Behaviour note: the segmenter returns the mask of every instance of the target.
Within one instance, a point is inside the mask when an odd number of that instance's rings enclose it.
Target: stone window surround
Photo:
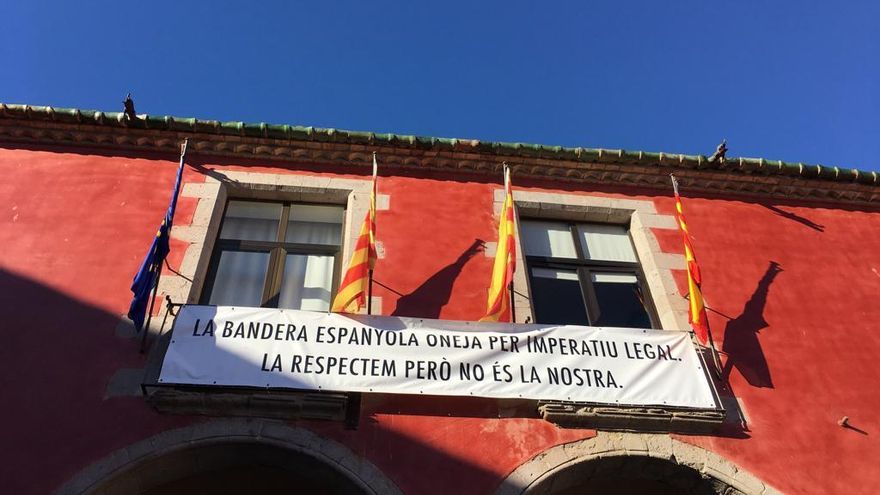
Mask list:
[[[199,200],[189,225],[176,225],[172,228],[171,238],[189,243],[177,273],[163,273],[159,287],[160,294],[168,295],[173,302],[195,304],[200,299],[216,239],[219,231],[225,206],[228,199],[258,199],[291,202],[309,202],[344,205],[346,209],[343,228],[342,251],[342,268],[339,273],[344,273],[351,255],[351,247],[357,237],[368,208],[371,185],[371,179],[348,179],[296,174],[278,174],[231,171],[210,173],[204,183],[185,183],[180,196]],[[389,209],[389,195],[377,194],[377,211]],[[154,318],[149,331],[158,333],[162,318]],[[375,312],[381,312],[381,298],[373,296],[373,307]],[[377,249],[380,260],[385,256],[381,242],[377,241]]]
[[[686,265],[683,254],[666,253],[662,251],[652,229],[679,229],[674,216],[658,214],[653,201],[615,198],[585,194],[571,194],[514,190],[513,195],[516,208],[518,226],[520,217],[537,218],[552,220],[614,224],[627,226],[662,329],[669,330],[685,330],[689,328],[687,317],[687,301],[680,295],[672,271],[683,269]],[[517,322],[535,321],[531,300],[529,283],[520,239],[517,235],[517,269],[514,275],[514,304]],[[500,213],[504,199],[504,190],[500,188],[494,191],[494,209],[497,218]],[[493,257],[498,243],[491,243],[486,252],[487,256]]]

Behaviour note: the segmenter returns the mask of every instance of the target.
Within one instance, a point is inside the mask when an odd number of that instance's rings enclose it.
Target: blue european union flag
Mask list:
[[[182,173],[184,165],[186,149],[186,140],[182,146],[180,161],[170,204],[148,252],[132,283],[131,289],[134,295],[127,316],[132,320],[139,332],[143,327],[146,317],[147,308],[152,292],[158,281],[164,260],[170,250],[169,239],[179,191],[181,184]]]

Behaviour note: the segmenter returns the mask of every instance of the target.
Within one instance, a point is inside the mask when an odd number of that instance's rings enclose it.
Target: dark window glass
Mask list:
[[[589,325],[577,273],[575,270],[562,270],[536,267],[531,269],[533,303],[537,321],[543,323]]]
[[[535,317],[538,323],[567,324],[620,327],[653,328],[652,307],[646,297],[640,269],[626,228],[618,225],[594,224],[577,224],[553,221],[523,220],[520,229],[525,257],[528,265]]]
[[[597,313],[593,325],[598,326],[628,327],[637,328],[651,328],[651,322],[644,304],[642,293],[635,275],[624,273],[611,273],[593,272],[591,276],[593,289],[597,300]]]
[[[340,206],[233,200],[227,204],[201,303],[217,305],[259,306],[322,311],[329,310],[338,273],[344,208]]]

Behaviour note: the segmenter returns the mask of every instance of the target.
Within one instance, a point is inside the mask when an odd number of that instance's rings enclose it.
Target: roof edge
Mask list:
[[[205,155],[288,161],[308,161],[318,164],[369,167],[373,150],[382,153],[384,166],[444,171],[487,173],[499,172],[503,163],[508,163],[519,177],[635,186],[668,189],[669,174],[674,172],[689,191],[713,194],[754,195],[778,198],[877,206],[880,202],[880,173],[834,167],[742,157],[712,162],[704,156],[651,152],[481,141],[473,139],[438,138],[259,123],[225,122],[143,114],[132,120],[123,113],[0,103],[0,142],[123,150],[127,152],[175,152],[180,141],[189,137],[192,150]]]
[[[880,173],[851,168],[743,157],[728,158],[723,162],[710,162],[706,156],[615,149],[551,146],[538,144],[484,141],[475,139],[444,138],[345,130],[341,129],[211,120],[142,114],[136,119],[128,119],[123,112],[108,112],[55,107],[0,103],[0,118],[15,118],[31,120],[126,128],[201,133],[242,137],[381,145],[427,149],[448,150],[573,161],[594,162],[612,158],[615,163],[643,164],[647,162],[674,161],[685,168],[712,169],[720,171],[761,172],[770,175],[779,175],[839,182],[846,182],[880,186]]]

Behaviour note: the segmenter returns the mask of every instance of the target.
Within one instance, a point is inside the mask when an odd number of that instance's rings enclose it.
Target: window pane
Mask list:
[[[559,222],[527,221],[522,221],[520,227],[523,242],[526,255],[573,259],[577,256],[571,232],[567,224]]]
[[[617,225],[586,224],[578,226],[586,259],[595,260],[637,262],[626,227]]]
[[[643,328],[651,328],[650,318],[642,302],[643,295],[640,290],[636,276],[632,274],[622,273],[592,273],[591,277],[600,313],[592,325],[599,326]]]
[[[261,305],[263,289],[269,261],[269,253],[262,252],[223,251],[220,256],[220,260],[216,272],[209,303],[213,305],[228,305],[257,307]]]
[[[341,245],[341,240],[342,223],[344,207],[339,206],[293,205],[290,212],[286,235],[286,242],[309,244]]]
[[[283,278],[279,298],[279,307],[284,308],[317,311],[328,311],[330,307],[334,261],[334,256],[288,254],[286,257]]]
[[[577,273],[573,270],[562,270],[547,268],[534,268],[531,270],[532,276],[531,285],[536,321],[543,324],[566,324],[589,325]]]
[[[273,203],[238,201],[229,201],[224,219],[220,238],[225,239],[265,241],[276,241],[282,208],[281,204]]]
[[[591,277],[593,282],[608,283],[621,283],[638,284],[637,276],[627,273],[592,273]]]

